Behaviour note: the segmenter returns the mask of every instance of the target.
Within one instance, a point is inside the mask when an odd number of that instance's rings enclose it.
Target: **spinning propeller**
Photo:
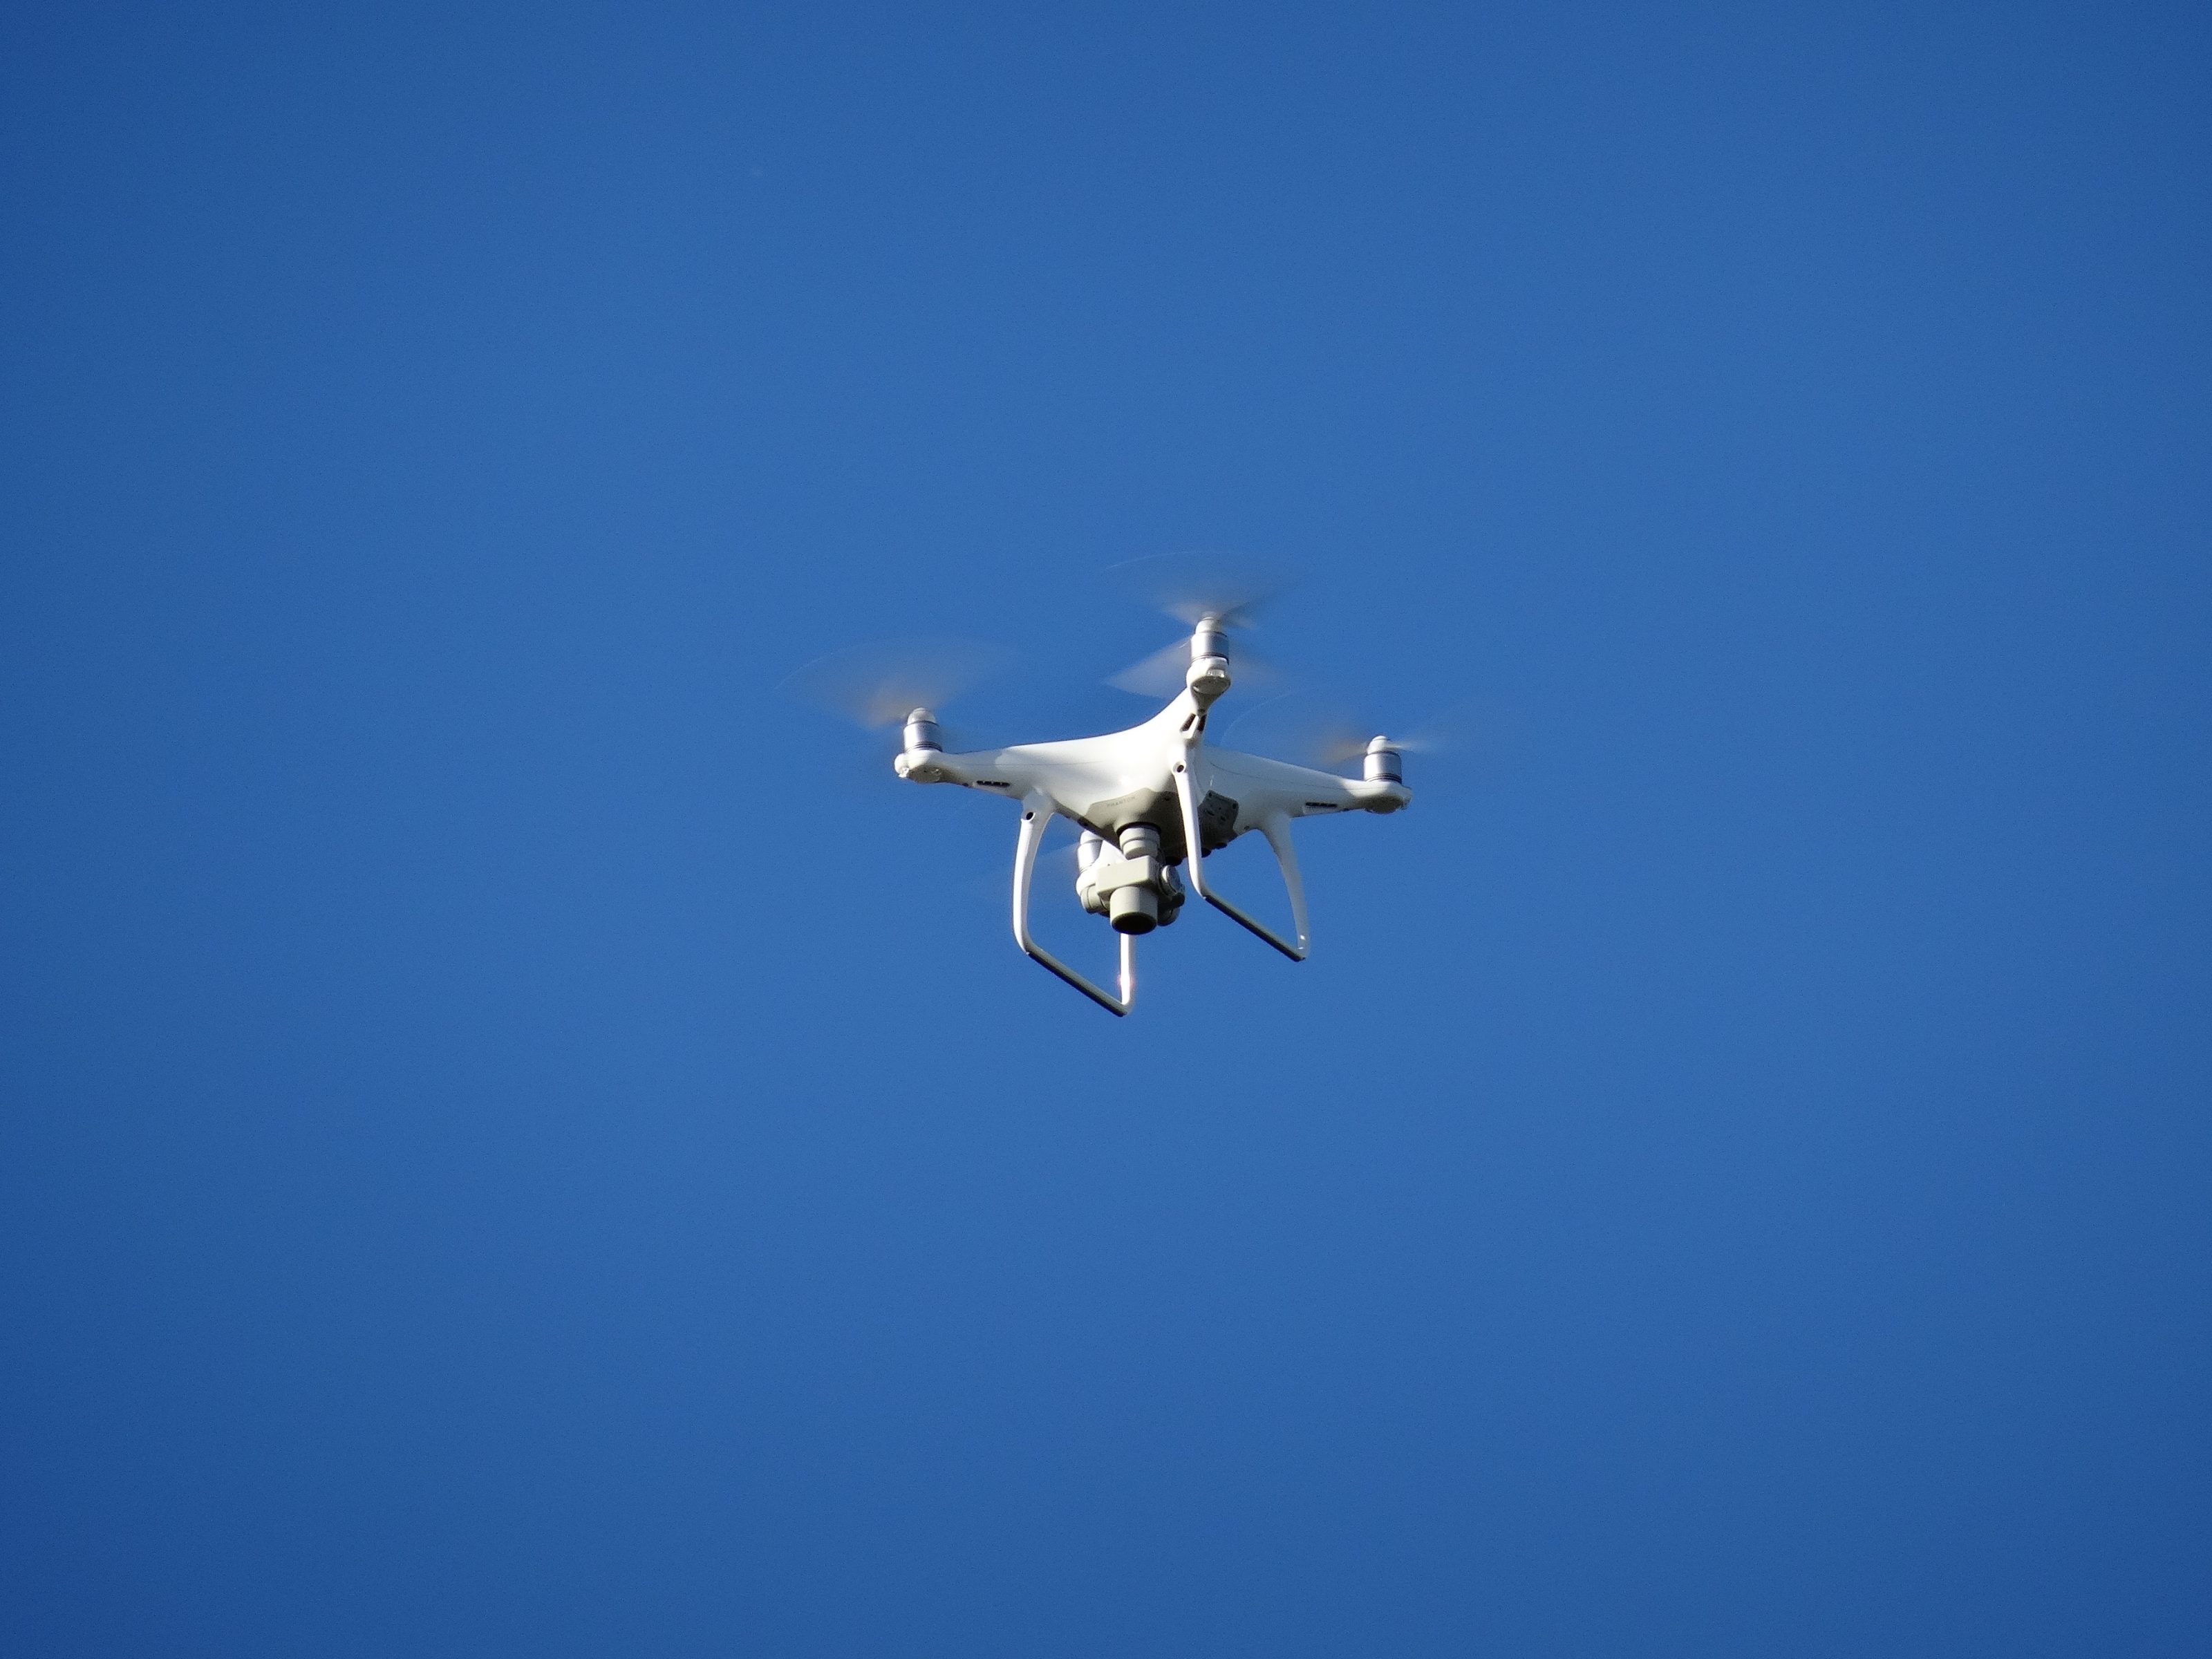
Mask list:
[[[1237,718],[1223,733],[1223,742],[1233,747],[1242,745],[1310,765],[1330,768],[1345,765],[1381,748],[1399,755],[1416,753],[1434,757],[1455,752],[1467,747],[1465,710],[1457,708],[1432,716],[1399,735],[1387,735],[1380,722],[1358,717],[1352,705],[1324,695],[1292,690],[1255,706]]]
[[[1109,566],[1101,575],[1102,585],[1178,620],[1191,632],[1106,679],[1108,685],[1139,696],[1169,697],[1182,690],[1190,664],[1200,652],[1207,632],[1219,638],[1223,653],[1230,636],[1250,631],[1260,610],[1291,584],[1286,577],[1224,556],[1206,554],[1166,554]],[[1237,658],[1239,678],[1249,686],[1275,683],[1280,677],[1240,647]]]
[[[1011,665],[1014,653],[1006,648],[966,639],[943,637],[885,641],[848,647],[819,657],[787,676],[779,688],[805,702],[849,720],[870,731],[900,724],[915,708],[936,710]]]

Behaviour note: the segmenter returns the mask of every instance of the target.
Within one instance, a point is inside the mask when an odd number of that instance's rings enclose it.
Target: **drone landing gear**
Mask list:
[[[1012,894],[1012,926],[1017,942],[1024,952],[1112,1013],[1125,1017],[1133,1006],[1134,975],[1134,939],[1129,933],[1118,933],[1120,963],[1118,998],[1060,961],[1032,939],[1029,925],[1029,907],[1036,866],[1045,830],[1055,813],[1048,800],[1034,796],[1024,805],[1014,865]]]
[[[1202,872],[1203,853],[1199,813],[1187,765],[1176,765],[1174,774],[1188,851],[1186,864],[1192,889],[1208,902],[1293,961],[1305,961],[1310,950],[1308,917],[1302,881],[1290,833],[1288,819],[1280,813],[1269,813],[1258,826],[1270,844],[1283,875],[1291,909],[1296,943],[1289,942],[1243,910],[1211,890]]]
[[[1033,939],[1030,927],[1030,906],[1036,864],[1045,830],[1057,812],[1049,798],[1038,793],[1026,800],[1018,842],[1012,883],[1012,927],[1019,949],[1057,976],[1116,1016],[1127,1016],[1134,1004],[1134,936],[1129,932],[1118,932],[1120,966],[1117,997],[1060,960]],[[1188,853],[1185,863],[1191,888],[1206,901],[1293,961],[1305,961],[1310,948],[1305,896],[1286,816],[1269,814],[1257,826],[1268,842],[1281,870],[1291,909],[1295,941],[1287,939],[1208,887],[1203,872],[1200,831],[1196,805],[1187,769],[1178,765],[1174,775]]]

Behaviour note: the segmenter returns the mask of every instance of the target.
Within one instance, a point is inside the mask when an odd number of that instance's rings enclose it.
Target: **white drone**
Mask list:
[[[1289,826],[1293,818],[1356,811],[1389,814],[1409,805],[1400,742],[1378,735],[1364,744],[1361,777],[1350,777],[1207,744],[1208,716],[1231,685],[1228,631],[1241,618],[1237,604],[1218,601],[1182,606],[1193,633],[1114,682],[1133,690],[1170,665],[1181,668],[1181,687],[1162,710],[1139,725],[1102,736],[949,753],[933,708],[906,705],[915,676],[883,676],[858,696],[830,697],[868,725],[889,725],[904,708],[902,747],[892,763],[897,776],[916,784],[954,784],[1018,801],[1023,808],[1012,877],[1012,930],[1021,951],[1117,1017],[1134,1006],[1134,939],[1177,919],[1189,890],[1291,959],[1303,962],[1310,951],[1307,907]],[[1106,917],[1119,937],[1118,995],[1079,973],[1037,944],[1030,927],[1031,890],[1045,830],[1055,816],[1080,828],[1075,890],[1085,911]],[[1204,875],[1204,859],[1252,830],[1264,836],[1279,865],[1289,900],[1295,938],[1286,939],[1215,890]]]

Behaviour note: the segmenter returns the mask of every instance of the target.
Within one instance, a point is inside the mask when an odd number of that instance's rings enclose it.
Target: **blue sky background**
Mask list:
[[[2201,1654],[2212,1639],[2212,27],[2201,7],[17,9],[0,28],[1,476],[0,1650],[39,1655]],[[1303,569],[1264,644],[1396,723],[1472,698],[1480,741],[1414,769],[1412,812],[1303,828],[1317,951],[1297,968],[1202,911],[1146,944],[1138,1015],[1114,1022],[1016,955],[1004,915],[1011,807],[862,775],[854,738],[774,690],[798,663],[858,639],[949,630],[1016,644],[1024,669],[959,711],[986,737],[1069,736],[1144,712],[1098,679],[1170,636],[1098,580],[1112,562],[1204,545]]]

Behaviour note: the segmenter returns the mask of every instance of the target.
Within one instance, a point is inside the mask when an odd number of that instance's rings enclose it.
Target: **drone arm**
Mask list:
[[[1036,862],[1044,832],[1054,812],[1048,798],[1034,794],[1025,801],[1015,859],[1012,890],[1012,925],[1018,948],[1048,970],[1116,1016],[1127,1016],[1133,1004],[1133,941],[1130,935],[1120,934],[1120,995],[1118,999],[1055,958],[1032,939],[1029,924],[1029,908]]]
[[[1303,885],[1291,840],[1287,818],[1279,812],[1269,814],[1261,824],[1281,868],[1291,902],[1296,939],[1294,945],[1209,888],[1202,871],[1203,854],[1196,801],[1187,763],[1176,765],[1174,775],[1188,849],[1185,863],[1192,887],[1206,901],[1292,960],[1305,961],[1310,951],[1310,936]]]

